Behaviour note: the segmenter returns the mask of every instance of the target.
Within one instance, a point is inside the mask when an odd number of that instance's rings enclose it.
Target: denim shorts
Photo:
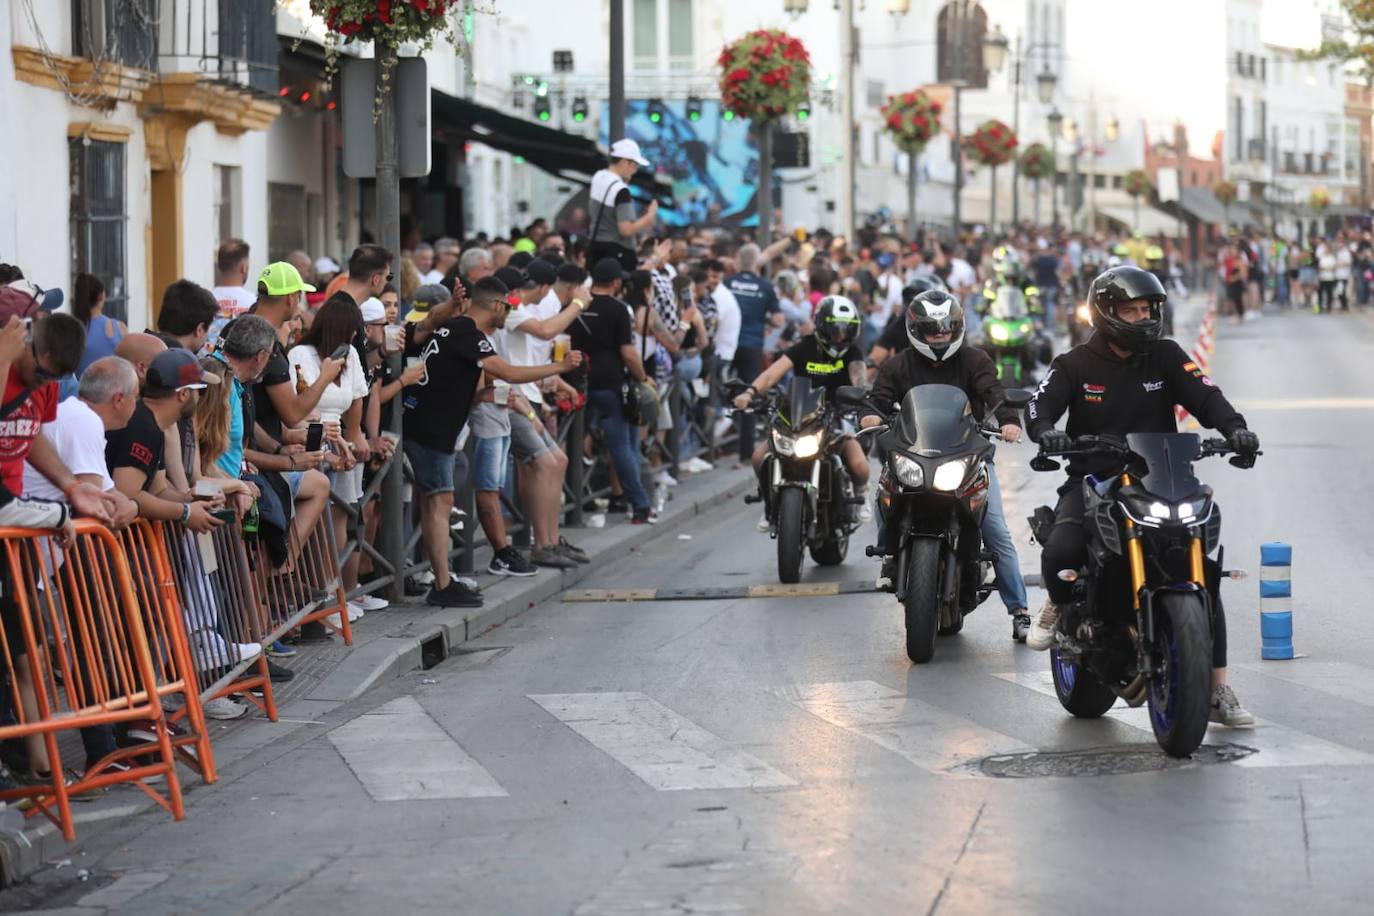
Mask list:
[[[531,421],[528,417],[512,411],[509,418],[511,427],[510,450],[519,464],[527,464],[558,447],[545,428],[542,420]]]
[[[473,461],[474,465],[474,490],[484,492],[500,491],[504,487],[511,442],[511,437],[507,435],[493,438],[476,437],[474,441]]]
[[[437,450],[421,444],[409,438],[403,438],[402,443],[403,451],[411,466],[415,485],[423,495],[430,495],[454,491],[455,468],[457,461],[457,452]]]
[[[281,472],[281,475],[288,485],[291,497],[293,501],[297,498],[304,471],[296,470],[298,471],[291,471]]]

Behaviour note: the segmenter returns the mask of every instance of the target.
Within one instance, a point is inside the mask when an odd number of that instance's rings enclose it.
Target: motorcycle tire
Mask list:
[[[1076,663],[1065,660],[1057,646],[1051,649],[1051,665],[1056,695],[1064,709],[1074,716],[1080,718],[1099,718],[1111,709],[1118,696],[1094,674]]]
[[[842,564],[846,558],[849,536],[841,532],[832,532],[831,537],[823,541],[813,543],[810,547],[810,553],[813,560],[818,566],[833,566]]]
[[[803,558],[804,539],[803,535],[804,521],[804,496],[800,488],[786,487],[778,496],[777,527],[777,556],[779,581],[784,584],[794,584],[800,581]]]
[[[942,545],[937,539],[922,537],[912,541],[908,566],[908,578],[904,604],[907,655],[913,663],[922,664],[930,661],[933,657],[939,620],[939,607],[941,575]]]
[[[1153,605],[1157,669],[1148,686],[1148,701],[1151,723],[1158,745],[1171,757],[1189,757],[1203,741],[1209,723],[1212,663],[1212,649],[1205,603],[1200,595],[1187,592],[1160,592],[1155,597]]]

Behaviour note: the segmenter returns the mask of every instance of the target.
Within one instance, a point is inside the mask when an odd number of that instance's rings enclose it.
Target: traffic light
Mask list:
[[[700,121],[702,117],[702,100],[694,95],[690,95],[686,102],[686,114],[689,121],[694,122]]]
[[[652,98],[648,100],[648,117],[651,122],[656,125],[662,123],[665,109],[661,98]]]
[[[536,95],[534,102],[534,112],[537,119],[542,122],[548,122],[551,118],[551,112],[549,98],[545,95]]]
[[[573,98],[571,111],[574,122],[581,123],[585,121],[589,112],[588,102],[584,96],[579,95]]]
[[[803,101],[800,105],[796,113],[796,117],[799,122],[806,122],[809,118],[811,114],[811,109],[809,101]]]
[[[727,109],[723,113],[722,117],[726,121],[733,121],[735,117],[735,113],[731,110]]]

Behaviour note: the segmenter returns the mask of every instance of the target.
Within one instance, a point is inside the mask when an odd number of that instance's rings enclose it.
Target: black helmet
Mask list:
[[[1119,348],[1135,353],[1147,353],[1161,337],[1163,332],[1163,307],[1167,294],[1157,277],[1148,271],[1134,266],[1115,266],[1098,275],[1092,283],[1088,295],[1093,327]],[[1121,305],[1137,299],[1147,299],[1150,304],[1150,319],[1133,324],[1119,319],[1115,310]]]
[[[928,359],[939,362],[950,357],[959,350],[964,338],[964,311],[957,298],[942,290],[929,290],[918,295],[907,304],[905,311],[906,333],[914,349]],[[926,339],[929,335],[947,333],[953,335],[947,344],[929,344]]]
[[[861,317],[855,304],[847,297],[835,295],[825,297],[818,303],[814,318],[814,335],[820,348],[834,358],[838,358],[854,344],[858,337],[861,326]]]
[[[918,295],[929,290],[935,290],[948,291],[946,284],[938,275],[923,273],[915,276],[903,287],[900,300],[904,303],[908,303]]]

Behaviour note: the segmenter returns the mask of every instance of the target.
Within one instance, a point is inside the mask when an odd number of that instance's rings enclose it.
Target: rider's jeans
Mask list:
[[[1028,607],[1024,580],[1020,571],[1019,560],[1004,514],[1000,489],[993,462],[988,462],[989,485],[988,506],[981,531],[986,548],[997,555],[994,563],[998,592],[1008,612]],[[875,500],[876,507],[875,518],[878,530],[877,544],[886,552],[885,519],[881,503]]]

